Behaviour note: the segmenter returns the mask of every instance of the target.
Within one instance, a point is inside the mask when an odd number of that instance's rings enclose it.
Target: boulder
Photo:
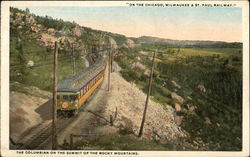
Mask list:
[[[137,60],[135,61],[141,61],[141,59],[138,55],[135,59]]]
[[[206,87],[205,89],[204,85],[198,85],[197,88],[200,92],[206,93]]]
[[[27,64],[27,67],[33,67],[34,66],[34,62],[31,60],[29,60]]]
[[[182,117],[180,116],[175,116],[174,120],[176,124],[176,125],[180,126],[182,122]]]
[[[39,28],[34,26],[31,26],[31,31],[35,33],[39,32]]]
[[[150,70],[146,69],[144,72],[144,75],[149,76],[150,76]]]
[[[24,22],[23,21],[25,15],[21,13],[16,13],[16,18],[15,16],[14,24],[20,25]]]
[[[185,100],[180,96],[174,92],[171,93],[171,98],[178,102],[178,103],[183,104]]]
[[[115,62],[113,62],[113,67],[112,68],[113,72],[120,72],[121,71],[121,67]]]
[[[193,105],[191,106],[188,105],[188,113],[190,114],[194,114],[195,110],[197,107]]]
[[[124,116],[122,116],[122,120],[124,124],[124,127],[130,130],[131,129],[133,128],[133,122],[128,118]]]
[[[111,37],[109,37],[109,43],[111,44],[112,48],[116,49],[117,48],[118,48],[116,41]]]
[[[76,26],[73,30],[73,34],[77,36],[78,37],[82,36],[81,35],[81,30],[79,26]]]
[[[133,40],[129,39],[128,40],[127,38],[126,43],[129,48],[131,48],[135,47],[135,44]]]
[[[182,87],[173,80],[170,82],[173,87],[176,88],[180,89]]]
[[[40,28],[44,27],[40,24],[37,24],[38,29],[39,28]]]
[[[212,124],[211,120],[207,117],[205,117],[204,123],[207,125],[211,125]]]
[[[41,43],[47,47],[53,48],[54,46],[54,42],[59,40],[57,39],[59,38],[55,38],[54,36],[44,33],[43,34],[42,32],[41,37],[39,40]]]
[[[144,72],[146,69],[146,67],[142,64],[140,62],[136,62],[132,64],[132,68],[137,69]]]
[[[122,45],[122,48],[129,48],[124,42]]]
[[[32,25],[36,24],[36,22],[33,16],[26,16],[25,21],[26,23]]]
[[[177,103],[175,103],[175,110],[177,111],[181,111],[181,105]]]

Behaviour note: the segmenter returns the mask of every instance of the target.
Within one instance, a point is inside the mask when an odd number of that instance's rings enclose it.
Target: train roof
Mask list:
[[[94,64],[89,67],[85,69],[84,70],[84,71],[77,74],[67,79],[63,80],[58,83],[58,92],[77,92],[92,79],[105,68],[105,64],[106,64],[104,59],[101,55],[97,55],[97,58]]]

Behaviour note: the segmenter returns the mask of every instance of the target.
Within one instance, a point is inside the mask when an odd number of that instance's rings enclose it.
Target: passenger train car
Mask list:
[[[100,55],[96,53],[96,58],[94,64],[87,68],[82,72],[77,74],[72,77],[62,81],[58,83],[57,98],[57,111],[59,115],[68,116],[73,116],[77,110],[81,107],[95,90],[100,86],[104,79],[104,75],[106,67],[106,63],[104,58]]]

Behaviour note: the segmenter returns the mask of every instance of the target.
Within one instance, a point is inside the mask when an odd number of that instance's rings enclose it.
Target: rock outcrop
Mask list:
[[[147,76],[151,75],[150,74],[150,70],[145,67],[144,65],[139,62],[134,62],[136,63],[133,63],[131,67],[134,69],[140,70],[141,71]]]
[[[135,44],[133,40],[132,39],[128,39],[127,38],[126,43],[129,48],[131,48],[135,47]]]
[[[78,37],[80,37],[82,33],[81,34],[81,30],[79,26],[77,25],[73,30],[73,34]]]
[[[117,48],[118,48],[116,41],[111,37],[109,37],[109,43],[111,44],[112,48],[116,49]]]
[[[171,93],[171,98],[181,104],[183,104],[185,100],[180,96],[174,92]]]
[[[181,89],[181,86],[178,84],[173,80],[170,82],[173,87],[179,89]]]
[[[197,86],[197,89],[201,92],[206,93],[206,89],[205,86],[200,84],[200,85]]]

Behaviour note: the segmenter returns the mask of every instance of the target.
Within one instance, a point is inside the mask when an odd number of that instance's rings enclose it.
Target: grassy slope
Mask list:
[[[238,55],[242,54],[238,52],[241,50],[238,48],[202,48],[204,49],[198,48],[181,48],[180,51],[181,49],[181,54],[187,56],[194,56],[198,55],[203,56],[216,55],[214,54],[225,55]]]
[[[205,48],[201,49],[195,48],[181,48],[179,54],[177,48],[169,49],[160,49],[161,52],[176,52],[164,55],[159,55],[157,56],[164,59],[156,65],[152,90],[152,95],[154,100],[160,103],[174,105],[175,102],[169,96],[173,89],[168,82],[164,87],[163,84],[167,79],[167,82],[174,80],[183,87],[182,89],[177,91],[177,93],[186,99],[186,103],[181,107],[188,110],[187,105],[197,107],[196,113],[193,115],[189,115],[183,112],[176,113],[179,115],[184,117],[184,121],[181,126],[191,134],[191,141],[200,138],[207,143],[210,143],[210,150],[241,150],[241,117],[242,113],[241,100],[242,94],[241,89],[242,81],[241,77],[242,73],[242,57],[238,48]],[[135,61],[135,56],[139,55],[138,53],[142,48],[131,50],[121,49],[121,56],[116,58],[116,60],[123,69],[121,72],[124,78],[135,83],[145,92],[147,91],[147,77],[145,77],[141,71],[132,69],[130,65]],[[204,94],[198,91],[196,88],[198,84],[203,84],[209,92]],[[213,124],[208,126],[209,125],[204,124],[204,117],[209,117]],[[148,67],[150,66],[149,60],[142,58],[142,63]],[[192,100],[186,98],[188,97]]]
[[[100,137],[95,139],[87,138],[76,143],[75,144],[75,148],[78,149],[84,149],[84,147],[90,148],[94,148],[98,150],[166,150],[167,148],[160,144],[143,140],[141,140],[136,137],[128,135],[105,135],[107,136],[102,136]]]
[[[21,34],[21,32],[11,34],[10,39],[10,83],[15,81],[31,86],[36,86],[44,90],[51,90],[52,84],[53,57],[53,50],[48,50],[44,47],[39,44],[35,39],[32,39],[28,36],[24,34]],[[71,52],[66,52],[62,53],[59,53],[59,59],[58,75],[59,81],[71,76],[72,76],[72,65],[69,54]],[[76,57],[76,72],[84,71],[84,62],[80,57]],[[34,68],[27,68],[27,64],[29,60],[34,61]],[[23,50],[23,62],[20,62],[20,54]],[[18,42],[18,36],[21,36],[21,42]],[[14,29],[16,28],[13,28],[10,30]],[[19,46],[22,45],[22,47]]]

